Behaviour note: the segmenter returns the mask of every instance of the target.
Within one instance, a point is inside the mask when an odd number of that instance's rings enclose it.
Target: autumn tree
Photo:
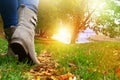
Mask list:
[[[88,27],[89,27],[89,24],[91,20],[91,17],[94,11],[94,9],[90,9],[89,4],[90,3],[89,0],[62,0],[50,0],[52,1],[47,0],[43,0],[43,1],[41,0],[41,3],[40,5],[38,19],[39,19],[38,24],[38,28],[42,30],[40,31],[42,35],[47,32],[52,31],[50,32],[54,32],[55,28],[57,28],[56,24],[61,21],[67,24],[73,25],[71,26],[73,27],[70,27],[72,35],[71,33],[71,43],[75,43],[75,42],[77,38],[79,33],[83,31]]]
[[[88,27],[89,27],[89,23],[91,19],[91,17],[94,11],[94,9],[90,9],[89,4],[89,0],[83,0],[85,1],[81,0],[64,0],[66,1],[61,1],[59,8],[59,12],[61,16],[60,17],[64,20],[66,20],[66,22],[70,22],[71,24],[72,25],[73,25],[72,29],[71,42],[71,43],[75,43],[77,38],[78,38],[78,34],[83,31]]]

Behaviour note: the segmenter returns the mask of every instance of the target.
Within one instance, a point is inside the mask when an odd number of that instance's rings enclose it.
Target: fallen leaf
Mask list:
[[[73,79],[75,76],[73,74],[69,73],[62,75],[56,77],[60,80],[72,80],[70,79],[74,80]]]
[[[71,62],[67,64],[71,67],[75,67],[75,65],[76,67],[75,62]]]
[[[51,76],[51,79],[54,80],[58,80],[55,76]]]
[[[116,68],[116,74],[117,78],[120,78],[120,68]]]
[[[29,71],[32,75],[33,77],[34,75],[34,79],[37,80],[76,80],[75,76],[73,74],[69,73],[62,75],[56,77],[56,75],[58,75],[66,69],[67,68],[62,67],[64,68],[57,69],[57,67],[60,65],[56,62],[58,61],[55,61],[52,57],[52,56],[49,52],[45,51],[39,55],[38,58],[38,60],[44,65],[39,65],[35,66]],[[70,61],[69,66],[72,66],[70,67],[74,70],[78,69],[78,67],[76,67],[75,62],[71,62]]]
[[[36,80],[41,80],[40,77],[41,76],[36,76]]]

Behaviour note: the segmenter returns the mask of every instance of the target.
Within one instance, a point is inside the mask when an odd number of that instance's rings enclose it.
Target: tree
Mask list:
[[[59,3],[59,0],[55,1],[57,0],[41,0],[39,5],[38,16],[38,25],[36,29],[36,32],[38,32],[41,38],[42,37],[45,35],[52,35],[56,28],[56,24],[58,20],[57,19],[57,15],[58,17],[57,12],[57,3]]]
[[[83,0],[85,1],[81,0],[64,0],[66,1],[61,1],[60,5],[59,6],[59,10],[60,16],[59,17],[65,22],[70,22],[71,24],[72,26],[73,24],[71,38],[71,43],[75,43],[75,42],[77,38],[79,33],[83,31],[88,27],[91,17],[91,16],[94,11],[95,10],[90,10],[88,3],[89,3],[89,0]]]
[[[97,21],[93,21],[96,23],[93,29],[97,32],[100,32],[107,36],[112,37],[120,37],[120,9],[119,11],[120,7],[120,4],[117,2],[120,2],[120,1],[114,0],[106,0],[105,4],[106,4],[104,8],[101,12],[99,11],[98,10],[99,14],[99,16],[96,16],[98,15],[94,16],[96,19],[93,19]]]
[[[95,31],[96,33],[100,33],[99,32],[111,37],[120,36],[120,4],[117,3],[120,2],[120,1],[116,0],[41,0],[39,7],[38,24],[38,28],[37,26],[36,31],[38,31],[42,37],[45,35],[53,35],[56,30],[58,26],[57,25],[61,20],[63,23],[73,25],[69,27],[71,30],[71,43],[75,43],[76,40],[78,36],[78,34],[85,30],[85,29],[89,27]],[[92,23],[92,27],[91,25]]]
[[[73,26],[71,27],[70,27],[72,35],[71,33],[71,43],[75,43],[75,42],[77,38],[79,33],[83,31],[88,27],[89,27],[89,22],[90,24],[92,14],[94,13],[94,9],[91,9],[90,6],[92,6],[88,3],[90,3],[90,0],[56,0],[58,1],[54,0],[43,0],[43,1],[41,0],[41,2],[40,6],[38,20],[39,18],[38,24],[38,28],[41,29],[40,32],[42,35],[47,32],[47,33],[54,32],[55,29],[56,31],[56,24],[61,21],[67,24],[69,24]]]

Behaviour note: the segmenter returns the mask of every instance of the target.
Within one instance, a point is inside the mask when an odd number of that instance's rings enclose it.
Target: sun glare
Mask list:
[[[51,37],[54,39],[64,43],[69,44],[70,42],[70,33],[69,29],[65,28],[60,28],[58,32],[58,33],[55,34]]]
[[[106,3],[99,0],[95,0],[91,2],[91,8],[94,9],[103,9],[105,7]]]

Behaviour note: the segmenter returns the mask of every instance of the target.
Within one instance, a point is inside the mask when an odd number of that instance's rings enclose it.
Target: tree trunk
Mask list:
[[[70,44],[75,44],[77,37],[78,39],[79,30],[74,30],[73,34],[72,35]]]
[[[74,34],[74,36],[72,36],[70,44],[75,44],[77,36]]]
[[[71,38],[71,42],[69,43],[74,44],[75,44],[76,40],[78,37],[79,33],[87,28],[88,26],[85,25],[89,23],[89,20],[91,16],[94,11],[93,9],[92,13],[91,11],[88,16],[82,20],[81,20],[79,15],[76,15],[74,20],[75,22],[74,23],[75,29],[74,27],[73,33]],[[84,19],[85,19],[85,20],[84,21]]]

